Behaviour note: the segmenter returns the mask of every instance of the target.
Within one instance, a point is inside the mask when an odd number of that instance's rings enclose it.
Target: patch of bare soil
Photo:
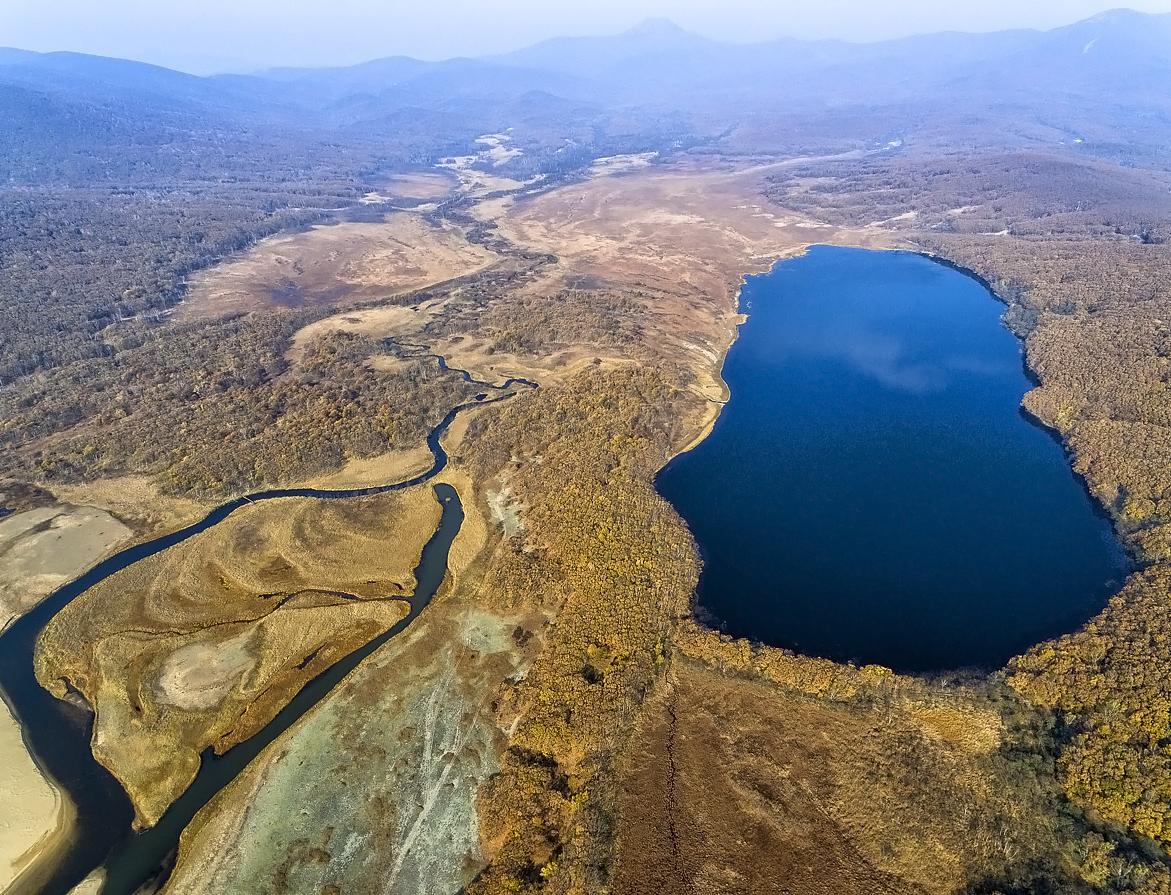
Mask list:
[[[34,891],[34,877],[59,852],[68,848],[74,813],[72,803],[42,775],[25,748],[19,724],[0,700],[0,804],[4,805],[0,818],[0,892]]]
[[[76,577],[133,535],[133,531],[109,513],[95,507],[52,504],[0,518],[0,630],[37,604],[57,588]]]
[[[354,304],[360,302],[390,297],[444,281],[469,275],[492,265],[498,258],[492,251],[467,241],[461,230],[453,225],[432,226],[417,214],[392,212],[382,223],[342,223],[315,227],[300,233],[269,238],[241,256],[196,275],[190,283],[188,294],[175,313],[178,320],[214,317],[266,308]]]
[[[445,198],[459,185],[457,179],[445,172],[429,171],[422,171],[395,175],[380,184],[378,192],[392,198],[416,200],[435,200]]]

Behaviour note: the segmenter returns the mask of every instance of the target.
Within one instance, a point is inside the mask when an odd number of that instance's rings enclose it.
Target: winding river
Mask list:
[[[697,604],[726,632],[821,657],[879,663],[900,671],[923,672],[974,666],[994,667],[1039,641],[1079,627],[1099,609],[1125,576],[1128,565],[1108,523],[1073,472],[1060,442],[1021,411],[1021,398],[1029,388],[1019,341],[1001,322],[1003,307],[984,284],[952,267],[915,253],[820,247],[745,282],[740,299],[748,317],[723,366],[731,396],[707,439],[666,466],[656,485],[690,525],[704,559]]]
[[[381,635],[357,649],[314,678],[256,735],[219,756],[206,749],[197,778],[154,827],[141,832],[132,831],[133,811],[129,798],[116,779],[94,758],[89,746],[93,714],[79,706],[55,698],[40,686],[34,671],[34,652],[40,632],[63,607],[87,589],[132,564],[167,549],[219,523],[246,504],[288,497],[302,497],[332,500],[362,497],[415,487],[432,480],[449,462],[440,440],[458,414],[467,409],[513,397],[513,386],[537,387],[532,381],[512,378],[499,385],[475,379],[468,372],[448,367],[444,358],[434,355],[442,369],[486,390],[473,400],[451,409],[426,439],[434,460],[430,468],[409,480],[383,486],[337,490],[306,488],[273,489],[238,498],[216,508],[195,524],[114,554],[54,593],[8,628],[0,639],[0,692],[21,725],[25,741],[39,766],[68,793],[78,812],[70,850],[39,890],[47,895],[64,895],[100,865],[107,871],[103,895],[131,895],[146,883],[159,880],[169,871],[181,833],[198,811],[259,753],[331,691],[360,662],[412,623],[439,589],[445,577],[449,551],[465,517],[456,489],[442,482],[433,488],[442,508],[440,525],[424,548],[415,573],[417,584],[408,615]]]

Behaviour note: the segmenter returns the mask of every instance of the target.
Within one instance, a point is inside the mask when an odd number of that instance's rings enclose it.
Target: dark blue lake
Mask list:
[[[740,307],[749,317],[727,357],[723,373],[732,393],[710,436],[692,451],[673,460],[658,478],[658,489],[681,513],[697,539],[704,561],[697,602],[726,632],[821,657],[883,664],[907,672],[999,665],[1032,644],[1081,625],[1099,609],[1125,576],[1126,558],[1053,436],[1024,416],[1019,403],[1028,387],[1018,340],[1001,323],[1002,306],[980,282],[956,270],[913,253],[815,247],[806,254],[746,281]]]

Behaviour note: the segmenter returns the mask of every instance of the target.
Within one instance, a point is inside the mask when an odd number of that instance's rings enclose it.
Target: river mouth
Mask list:
[[[821,657],[884,665],[905,673],[997,666],[1033,644],[1079,627],[1097,612],[1125,578],[1128,562],[1108,523],[1072,470],[1059,442],[1021,412],[1021,397],[1031,386],[1022,364],[1020,343],[1001,322],[1003,307],[983,284],[956,269],[914,253],[820,247],[745,282],[741,307],[749,316],[725,361],[723,374],[732,395],[707,439],[666,466],[656,486],[688,522],[705,561],[697,593],[698,608],[727,633]]]

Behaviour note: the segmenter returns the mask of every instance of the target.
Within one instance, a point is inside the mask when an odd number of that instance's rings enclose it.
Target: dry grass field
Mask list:
[[[468,517],[452,552],[452,576],[429,611],[272,744],[197,817],[185,836],[170,891],[274,891],[416,891],[427,879],[472,893],[712,892],[871,893],[1101,892],[1100,879],[1126,877],[1119,891],[1156,892],[1164,877],[1123,839],[1070,807],[1047,743],[1049,719],[996,680],[924,681],[802,657],[721,637],[690,621],[698,558],[687,528],[653,488],[653,476],[670,457],[704,437],[728,395],[719,370],[741,320],[736,301],[741,279],[815,243],[906,248],[916,236],[905,213],[818,215],[805,198],[796,211],[766,194],[808,160],[759,163],[629,158],[598,165],[586,179],[523,195],[482,195],[515,187],[458,159],[445,166],[461,179],[462,211],[439,231],[414,214],[313,229],[258,248],[205,274],[182,314],[276,313],[279,291],[317,309],[279,345],[289,375],[315,377],[323,358],[362,344],[359,376],[411,376],[430,354],[491,383],[522,376],[540,386],[460,417],[444,440]],[[190,780],[200,747],[228,747],[264,721],[311,671],[400,618],[411,564],[436,522],[406,495],[340,505],[255,508],[87,593],[51,626],[39,652],[41,678],[56,688],[66,679],[99,707],[95,751],[131,788],[142,821],[153,820]],[[428,461],[420,445],[336,464],[311,479],[318,484],[364,484],[418,470]],[[178,751],[179,760],[153,761],[162,749]],[[261,594],[287,596],[280,609]]]
[[[439,508],[427,488],[343,502],[293,498],[245,507],[215,527],[113,575],[75,600],[50,623],[38,646],[38,677],[59,696],[72,686],[95,708],[94,753],[127,786],[142,823],[152,824],[193,779],[202,750],[211,745],[222,751],[254,733],[318,672],[406,616],[414,586],[413,571],[425,542],[438,524]]]
[[[271,237],[239,257],[195,276],[177,313],[182,321],[278,307],[349,304],[397,296],[432,284],[476,273],[498,260],[491,251],[469,242],[455,225],[432,226],[415,213],[389,213],[383,223],[340,223],[314,227],[301,233]]]

